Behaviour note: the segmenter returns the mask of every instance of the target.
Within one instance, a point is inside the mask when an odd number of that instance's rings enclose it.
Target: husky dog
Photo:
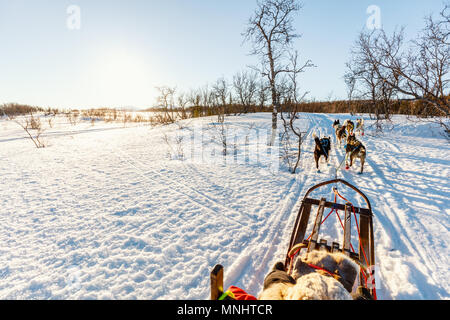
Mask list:
[[[314,152],[314,157],[316,165],[317,170],[320,172],[319,167],[319,160],[321,156],[324,156],[327,162],[329,161],[329,153],[331,149],[331,138],[329,137],[325,137],[321,139],[318,138],[316,134],[313,134],[314,139],[316,144]]]
[[[336,138],[339,143],[340,147],[342,145],[342,141],[347,138],[346,128],[345,127],[341,125],[339,120],[335,120],[333,126],[333,127],[335,130]]]
[[[347,139],[346,154],[346,168],[347,170],[352,166],[355,159],[355,158],[359,158],[361,163],[361,169],[360,174],[364,173],[363,172],[363,169],[366,157],[366,149],[362,143],[356,139],[355,134],[350,134]],[[348,159],[350,159],[350,164],[348,164]]]
[[[356,121],[356,132],[359,132],[363,137],[364,135],[364,119],[361,118]]]
[[[354,122],[353,122],[350,120],[346,120],[343,125],[347,130],[348,136],[354,133],[354,131],[355,127]]]
[[[359,268],[357,264],[348,257],[341,253],[331,253],[324,251],[314,251],[298,258],[294,262],[292,276],[288,275],[285,271],[283,263],[279,262],[265,279],[263,292],[260,295],[259,300],[345,300],[360,299],[360,296],[352,296],[351,293],[357,277]]]

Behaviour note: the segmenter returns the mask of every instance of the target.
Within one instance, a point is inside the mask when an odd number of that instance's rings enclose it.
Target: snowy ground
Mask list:
[[[309,135],[304,145],[301,169],[295,177],[281,165],[279,173],[265,135],[270,126],[270,114],[254,114],[246,116],[226,118],[228,130],[238,132],[237,140],[227,141],[229,155],[224,159],[220,142],[220,127],[214,125],[215,118],[184,121],[184,126],[174,125],[160,129],[138,124],[131,126],[85,122],[72,127],[63,118],[43,135],[48,148],[36,149],[23,130],[15,122],[0,120],[0,299],[204,299],[209,297],[209,272],[217,262],[225,266],[225,285],[237,285],[256,295],[260,292],[264,277],[275,262],[283,259],[302,195],[314,184],[334,178],[334,169],[343,159],[343,150],[333,146],[330,164],[321,163],[321,173],[317,173],[313,163],[313,146],[312,131],[335,138],[331,124],[336,117],[343,120],[350,115],[302,114],[299,124]],[[369,152],[364,175],[357,175],[358,164],[349,171],[339,171],[339,176],[360,188],[370,199],[374,212],[378,294],[379,299],[450,299],[449,265],[450,149],[448,142],[429,124],[410,123],[403,117],[395,117],[392,130],[373,137],[369,129],[362,139]],[[333,223],[325,231],[339,237],[339,229]],[[372,122],[366,116],[366,126]]]

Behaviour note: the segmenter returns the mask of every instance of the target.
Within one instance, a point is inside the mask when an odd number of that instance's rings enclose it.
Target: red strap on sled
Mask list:
[[[227,296],[233,299],[233,300],[244,301],[253,300],[257,300],[257,298],[249,294],[243,290],[237,287],[233,286],[231,286],[223,295],[219,300],[224,300]]]
[[[313,264],[308,264],[308,266],[314,269],[323,271],[332,276],[333,278],[335,275],[340,276],[336,274],[335,274],[330,271],[326,269]]]
[[[350,202],[345,198],[336,190],[335,191],[335,192],[338,196],[349,204],[352,208],[352,209],[356,223],[356,226],[358,234],[359,241],[361,244],[361,236],[358,224],[358,222],[356,214],[355,209],[352,203]],[[360,269],[364,279],[365,280],[366,288],[368,287],[368,277],[365,273],[367,272],[361,267]],[[375,279],[372,279],[372,285],[374,286],[373,291],[373,296],[376,301],[378,299],[377,298],[375,286]],[[367,266],[369,266],[370,265],[367,257],[364,248],[361,248]],[[355,252],[355,251],[352,245],[351,244],[352,251]]]

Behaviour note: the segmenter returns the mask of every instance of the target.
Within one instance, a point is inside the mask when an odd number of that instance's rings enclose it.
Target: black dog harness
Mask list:
[[[352,154],[358,152],[363,146],[361,142],[357,142],[359,143],[356,145],[350,145],[351,149],[352,148],[351,152]]]
[[[323,153],[328,157],[328,153],[327,151],[330,145],[330,143],[328,139],[321,139],[320,142]]]

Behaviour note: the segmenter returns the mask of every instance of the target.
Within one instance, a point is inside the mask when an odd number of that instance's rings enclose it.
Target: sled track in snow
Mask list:
[[[270,245],[259,254],[252,253],[252,259],[247,259],[247,265],[241,269],[242,273],[231,278],[233,284],[242,277],[246,270],[250,270],[252,260],[253,261],[252,278],[245,286],[251,292],[256,293],[261,289],[264,278],[270,270],[278,255],[284,261],[284,256],[292,230],[295,218],[298,213],[300,197],[305,193],[307,189],[317,183],[325,180],[329,180],[328,177],[324,178],[322,174],[317,174],[313,158],[312,156],[315,143],[312,137],[313,133],[320,134],[329,134],[329,127],[326,116],[321,117],[321,120],[317,120],[307,113],[306,118],[309,122],[304,144],[302,147],[302,158],[300,171],[297,175],[297,179],[292,182],[286,190],[287,198],[280,204],[280,208],[276,213],[272,219],[268,221],[267,226],[262,233],[267,234],[265,238],[270,239]],[[262,236],[254,242],[262,242]],[[282,227],[285,222],[286,226]]]
[[[295,217],[298,213],[298,203],[302,194],[304,194],[309,187],[319,182],[332,179],[331,175],[324,178],[322,174],[317,174],[313,158],[314,142],[312,135],[314,132],[319,135],[330,135],[329,121],[324,115],[321,120],[317,120],[307,113],[306,118],[309,122],[307,133],[304,144],[302,147],[302,158],[301,167],[296,179],[293,179],[285,189],[287,196],[280,204],[280,209],[276,211],[268,221],[265,228],[260,231],[260,236],[251,243],[248,247],[253,248],[258,247],[258,243],[264,243],[264,239],[269,239],[267,246],[259,246],[259,253],[244,251],[230,268],[226,272],[226,281],[230,283],[238,283],[248,273],[252,274],[250,280],[243,284],[249,291],[255,294],[261,289],[264,278],[270,270],[277,257],[284,258]],[[335,155],[336,161],[340,162]],[[282,227],[285,222],[286,226]]]
[[[237,283],[243,279],[245,275],[251,274],[252,276],[245,286],[249,291],[255,294],[260,290],[265,276],[272,267],[271,262],[279,255],[285,253],[286,248],[281,246],[286,246],[290,236],[291,230],[297,211],[296,205],[301,195],[312,182],[313,176],[306,174],[298,173],[288,184],[284,189],[287,196],[280,204],[279,209],[271,215],[270,219],[266,223],[264,229],[259,232],[260,236],[252,241],[248,248],[258,248],[259,252],[253,252],[250,250],[246,250],[237,258],[235,263],[226,271],[226,283]],[[305,142],[311,139],[315,121],[309,115],[306,120],[309,120],[308,131]],[[305,156],[302,160],[303,165],[309,161]],[[258,245],[265,242],[270,245]],[[268,238],[270,241],[263,241]],[[283,223],[287,224],[283,228]]]
[[[437,274],[436,270],[442,269],[442,258],[435,256],[433,249],[422,245],[415,230],[422,228],[422,222],[414,218],[405,218],[410,209],[405,209],[398,201],[399,191],[393,187],[389,187],[391,183],[385,175],[386,170],[401,170],[401,164],[391,160],[390,151],[400,153],[400,147],[389,141],[380,141],[378,137],[372,137],[368,135],[361,140],[369,148],[363,176],[355,174],[359,169],[359,161],[348,171],[342,166],[338,172],[338,176],[360,187],[372,201],[375,218],[376,254],[377,266],[381,268],[378,272],[377,280],[380,298],[393,298],[396,290],[391,288],[393,279],[389,283],[384,281],[385,277],[396,279],[398,283],[411,281],[409,277],[413,278],[415,283],[423,283],[420,295],[426,299],[437,299],[447,295],[444,288],[433,284],[447,281],[443,277]],[[265,275],[270,271],[274,261],[284,255],[293,220],[298,212],[297,206],[299,198],[308,187],[320,182],[334,178],[335,170],[345,158],[345,151],[338,145],[332,125],[332,116],[322,115],[313,116],[307,115],[299,121],[308,121],[308,127],[302,151],[302,159],[300,172],[295,179],[292,179],[282,188],[287,196],[281,201],[278,207],[257,232],[257,236],[250,240],[245,249],[234,259],[234,263],[226,269],[225,278],[226,284],[239,284],[255,295],[261,290]],[[131,164],[144,179],[154,182],[177,185],[179,189],[171,189],[213,216],[220,214],[235,225],[245,227],[257,222],[262,222],[258,216],[249,212],[237,211],[222,203],[216,199],[152,169],[121,151],[120,158]],[[330,135],[334,141],[330,162],[332,168],[317,174],[312,156],[314,148],[313,132],[319,135]],[[181,162],[186,172],[186,176],[192,177],[195,184],[204,185],[213,183],[194,165]],[[409,275],[399,276],[390,276],[393,268],[406,268],[410,270]],[[382,162],[387,168],[381,168],[377,163],[378,157],[390,160]],[[371,143],[379,148],[385,146],[386,151],[378,155],[379,151],[372,148]],[[423,266],[419,271],[413,259],[420,261]],[[185,190],[196,195],[194,199],[187,197]],[[394,262],[394,266],[383,264],[382,260]],[[377,191],[386,189],[391,190],[386,194]],[[325,165],[322,158],[320,166],[322,171]],[[431,277],[433,283],[428,283],[427,277]],[[244,129],[248,125],[241,125]]]
[[[265,165],[224,163],[216,150],[221,151],[219,141],[204,141],[203,146],[215,145],[217,161],[207,163],[167,159],[167,145],[162,139],[165,132],[170,137],[193,133],[193,127],[209,119],[196,119],[180,128],[176,125],[151,129],[146,126],[112,128],[108,125],[93,128],[82,123],[72,126],[64,121],[48,134],[49,149],[32,151],[30,142],[16,138],[23,136],[13,123],[5,123],[0,145],[4,147],[1,161],[3,165],[2,226],[4,259],[0,274],[3,281],[0,291],[2,298],[63,299],[207,299],[209,291],[209,271],[217,262],[225,265],[225,285],[237,285],[256,296],[260,291],[265,277],[276,261],[283,261],[302,198],[309,187],[334,177],[334,169],[345,157],[345,151],[336,144],[332,122],[336,119],[356,118],[350,114],[302,114],[296,125],[306,132],[299,172],[294,179],[285,168],[271,177]],[[364,173],[358,176],[359,159],[349,171],[342,167],[337,176],[356,186],[367,195],[373,207],[377,290],[379,299],[450,299],[450,282],[447,278],[450,253],[448,242],[450,226],[450,188],[447,181],[450,176],[450,146],[429,124],[411,123],[405,116],[393,116],[394,128],[373,136],[367,127],[367,136],[356,135],[368,149]],[[239,156],[243,151],[246,129],[259,129],[260,141],[251,136],[249,146],[265,143],[263,135],[270,134],[271,114],[228,117],[230,128],[239,133]],[[312,159],[315,143],[311,136],[314,131],[320,136],[330,135],[333,141],[329,167],[321,158],[319,174]],[[65,281],[73,266],[79,266],[83,273],[82,286],[75,293]],[[324,237],[341,239],[342,228],[336,219],[322,229]],[[358,205],[364,205],[364,199],[342,189],[342,194]],[[330,187],[319,192],[328,199],[333,196]]]
[[[225,279],[231,283],[235,283],[241,280],[244,275],[248,274],[247,270],[251,269],[253,275],[259,275],[264,274],[270,268],[268,261],[273,254],[277,247],[276,245],[280,240],[281,232],[282,230],[281,225],[283,221],[287,219],[288,215],[291,211],[299,192],[300,183],[294,177],[290,182],[287,188],[289,196],[280,204],[280,209],[273,213],[271,217],[266,223],[264,229],[259,231],[259,236],[248,245],[249,250],[245,250],[236,261],[229,269],[227,272],[230,276]],[[255,291],[255,283],[259,283],[261,280],[259,276],[256,280],[254,276],[251,283],[247,285],[249,289]],[[264,239],[271,239],[269,247],[260,245],[265,242]],[[259,248],[260,252],[253,252],[251,248]],[[246,261],[246,263],[243,267],[241,261]],[[255,265],[260,267],[254,268]]]
[[[295,179],[288,191],[288,197],[283,202],[280,209],[276,214],[279,215],[279,219],[269,224],[273,227],[268,234],[268,238],[272,240],[269,245],[264,254],[259,256],[256,265],[260,265],[254,270],[255,276],[248,286],[253,292],[257,292],[257,288],[261,288],[261,284],[264,280],[264,278],[272,267],[271,262],[278,253],[285,253],[286,248],[281,246],[288,246],[285,242],[286,234],[284,234],[286,230],[290,230],[289,233],[292,231],[288,228],[289,224],[283,227],[283,223],[289,221],[290,216],[297,213],[294,209],[299,197],[305,188],[305,184],[308,179],[303,177],[299,180]]]
[[[306,179],[303,174],[300,179],[292,178],[282,190],[286,190],[287,197],[280,204],[279,209],[273,213],[265,224],[264,229],[259,231],[259,236],[247,246],[251,248],[258,247],[258,243],[264,243],[266,239],[271,239],[270,245],[260,254],[245,251],[236,258],[236,263],[231,266],[227,272],[227,281],[234,283],[240,280],[247,272],[251,267],[254,271],[254,265],[258,266],[256,273],[263,274],[270,268],[269,262],[273,257],[282,242],[283,230],[283,222],[287,221],[296,203],[301,192],[305,187]],[[212,203],[221,209],[220,211],[235,213],[231,218],[228,213],[224,216],[243,227],[249,225],[238,220],[251,220],[251,222],[256,222],[257,217],[247,213],[238,212],[200,192],[182,184],[178,181],[170,178],[146,166],[138,160],[134,159],[125,152],[120,150],[119,154],[115,154],[123,161],[125,161],[131,165],[141,177],[152,182],[157,182],[154,178],[150,177],[146,173],[150,172],[158,177],[158,183],[162,182],[166,185],[175,184],[199,196],[206,201],[205,202],[192,199],[192,197],[188,197],[189,201],[215,215],[221,213],[210,208]],[[195,166],[182,163],[184,168],[189,171],[188,176],[192,176],[194,180],[198,181],[197,177],[199,174],[198,170]],[[250,285],[252,287],[259,286],[259,281],[254,279]],[[187,195],[182,192],[172,189],[176,193],[185,196]],[[311,135],[313,130],[308,130],[308,139]],[[312,118],[308,117],[310,127]]]
[[[225,216],[230,220],[242,226],[248,226],[248,223],[242,222],[237,219],[242,218],[252,218],[234,210],[224,205],[202,193],[188,186],[184,185],[177,180],[168,178],[164,175],[152,169],[147,167],[121,150],[116,150],[123,156],[121,157],[116,154],[121,160],[124,160],[137,170],[136,174],[138,174],[146,180],[156,183],[160,183],[163,181],[165,185],[170,186],[168,185],[174,184],[199,196],[208,202],[210,206],[212,204],[222,209],[227,214],[221,216]],[[184,193],[179,191],[175,189],[170,189],[174,192],[182,196],[187,199],[191,202],[214,215],[221,214],[206,204],[199,201],[195,200],[191,197],[187,196],[188,193]],[[149,171],[158,176],[159,182],[144,174]],[[230,216],[230,212],[234,214],[234,216]],[[245,221],[247,219],[241,219]]]

